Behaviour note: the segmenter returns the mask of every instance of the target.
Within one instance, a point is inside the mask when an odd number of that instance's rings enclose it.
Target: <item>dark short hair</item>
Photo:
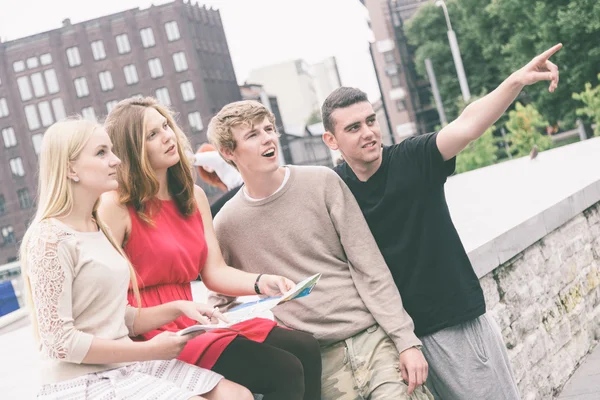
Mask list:
[[[357,88],[345,87],[340,87],[332,92],[325,100],[321,108],[322,118],[325,130],[334,133],[335,122],[332,117],[333,111],[340,108],[345,108],[358,103],[365,102],[369,102],[366,93]]]

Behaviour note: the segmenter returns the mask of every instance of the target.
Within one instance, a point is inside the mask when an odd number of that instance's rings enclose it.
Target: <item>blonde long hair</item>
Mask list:
[[[23,238],[20,249],[20,261],[26,301],[31,314],[32,325],[37,339],[39,334],[32,295],[31,283],[27,271],[28,267],[27,252],[28,243],[32,233],[40,222],[47,219],[68,215],[73,210],[74,200],[71,180],[67,178],[69,163],[76,160],[93,133],[97,129],[103,129],[97,123],[74,117],[54,124],[48,128],[44,135],[39,160],[38,204],[35,216]],[[94,204],[92,215],[98,226],[113,246],[125,259],[129,265],[131,284],[136,298],[137,306],[141,305],[137,280],[135,271],[121,247],[114,239],[109,229],[98,216],[97,211],[99,203],[99,198]]]
[[[132,205],[142,220],[151,224],[154,202],[159,189],[159,183],[147,157],[146,148],[145,116],[148,109],[153,108],[164,117],[175,134],[177,150],[181,161],[167,170],[168,190],[182,215],[190,217],[197,209],[194,193],[194,178],[192,174],[192,167],[185,152],[191,152],[191,147],[187,138],[176,123],[174,113],[169,109],[161,105],[152,97],[133,97],[120,101],[108,115],[105,121],[105,128],[113,143],[115,153],[121,160],[122,164],[117,173],[119,184],[118,190],[120,203],[126,205]]]

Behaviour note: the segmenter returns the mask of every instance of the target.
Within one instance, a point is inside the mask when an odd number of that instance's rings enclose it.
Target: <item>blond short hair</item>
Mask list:
[[[223,156],[224,151],[233,152],[236,148],[236,142],[231,128],[241,125],[247,125],[251,130],[256,122],[260,122],[266,117],[275,126],[275,116],[264,105],[257,101],[251,100],[244,100],[231,103],[223,107],[210,121],[207,132],[207,136],[209,141],[219,152]],[[223,157],[228,163],[237,169],[235,163]]]

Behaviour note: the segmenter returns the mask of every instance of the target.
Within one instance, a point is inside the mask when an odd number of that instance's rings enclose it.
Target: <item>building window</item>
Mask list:
[[[13,147],[17,145],[17,141],[15,133],[13,127],[9,127],[2,130],[2,135],[4,143],[5,148],[8,148]]]
[[[13,68],[14,72],[21,72],[25,70],[25,63],[21,60],[13,63]]]
[[[16,240],[13,227],[11,226],[5,226],[7,227],[3,227],[1,231],[4,245],[5,244],[12,244],[16,243]]]
[[[48,101],[43,101],[38,104],[38,109],[40,116],[41,122],[44,127],[46,127],[50,126],[54,122],[50,105]]]
[[[104,49],[103,41],[101,40],[96,40],[98,41],[91,42],[91,46],[94,60],[101,60],[106,58],[105,47]]]
[[[182,97],[184,101],[190,101],[195,99],[195,93],[192,82],[191,81],[187,81],[180,84],[181,91]]]
[[[385,62],[388,63],[396,63],[395,58],[393,51],[388,51],[384,53],[383,52]]]
[[[116,37],[116,42],[119,55],[120,54],[130,53],[131,49],[127,34],[121,34],[117,36]]]
[[[38,133],[40,134],[36,134],[32,135],[32,142],[36,155],[40,155],[39,154],[41,150],[43,135],[44,134]]]
[[[29,130],[33,131],[40,128],[40,122],[38,117],[37,110],[35,105],[28,105],[24,107],[24,109],[25,113],[28,124]]]
[[[104,91],[113,90],[114,86],[112,78],[110,71],[104,71],[99,73],[99,77],[101,88]]]
[[[159,102],[164,105],[169,106],[171,105],[171,102],[169,94],[167,88],[160,88],[156,90],[156,97]]]
[[[66,114],[63,102],[61,98],[56,98],[51,101],[53,110],[54,111],[55,119],[58,121],[66,118]]]
[[[6,204],[5,199],[3,195],[0,195],[0,215],[2,215],[6,213]]]
[[[3,118],[9,116],[9,112],[6,99],[4,98],[0,98],[0,118]]]
[[[30,100],[33,96],[30,84],[29,77],[27,76],[24,76],[17,78],[17,83],[22,101],[26,101]]]
[[[43,78],[41,73],[38,72],[31,75],[31,80],[33,88],[34,93],[37,98],[42,97],[46,95],[46,90]]]
[[[399,75],[391,75],[390,78],[390,80],[392,88],[396,88],[401,86],[401,83]]]
[[[37,58],[38,57],[31,57],[26,60],[26,64],[28,69],[36,68],[39,66],[39,62]]]
[[[150,72],[151,78],[157,78],[162,77],[164,73],[163,70],[161,62],[159,58],[153,58],[148,61],[148,64]]]
[[[68,48],[66,51],[67,56],[69,65],[70,67],[74,67],[80,65],[81,65],[81,59],[80,54],[78,50],[78,47],[74,47]]]
[[[88,96],[89,95],[89,91],[86,78],[85,77],[75,78],[74,83],[77,95],[79,98]]]
[[[31,207],[32,203],[28,188],[24,188],[17,191],[19,203],[21,209],[27,209]]]
[[[47,53],[40,56],[40,61],[43,66],[48,65],[52,63],[52,57],[50,53]]]
[[[86,107],[81,110],[82,117],[87,120],[94,121],[96,121],[96,116],[93,107]]]
[[[169,42],[174,41],[179,39],[180,35],[177,23],[176,21],[172,21],[165,24],[165,29],[167,34],[167,38]]]
[[[49,69],[45,71],[44,70],[44,75],[48,92],[49,94],[53,94],[58,93],[60,89],[59,86],[56,73],[54,69]]]
[[[178,52],[173,54],[173,59],[174,65],[176,72],[179,72],[184,71],[188,69],[188,66],[185,54],[184,52]]]
[[[113,100],[106,103],[107,114],[108,113],[110,113],[114,107],[118,104],[118,100]]]
[[[405,101],[400,99],[396,101],[396,105],[397,111],[405,111],[406,109]]]
[[[142,44],[144,48],[152,47],[155,46],[155,41],[152,28],[145,28],[140,30],[140,34],[142,39]]]
[[[17,157],[10,160],[9,159],[9,164],[12,172],[14,176],[19,177],[21,177],[25,175],[25,174],[21,157]]]
[[[139,80],[138,73],[137,75],[137,70],[134,64],[126,65],[123,69],[125,77],[126,82],[129,86],[130,85],[137,83]]]
[[[203,129],[203,125],[200,113],[198,112],[194,112],[189,114],[188,113],[188,118],[189,124],[192,129],[192,130],[199,131]]]

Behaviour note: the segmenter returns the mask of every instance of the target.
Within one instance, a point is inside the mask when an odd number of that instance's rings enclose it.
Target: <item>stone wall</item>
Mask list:
[[[481,278],[488,310],[500,325],[523,400],[549,400],[559,392],[582,359],[600,338],[600,203],[597,203]]]

